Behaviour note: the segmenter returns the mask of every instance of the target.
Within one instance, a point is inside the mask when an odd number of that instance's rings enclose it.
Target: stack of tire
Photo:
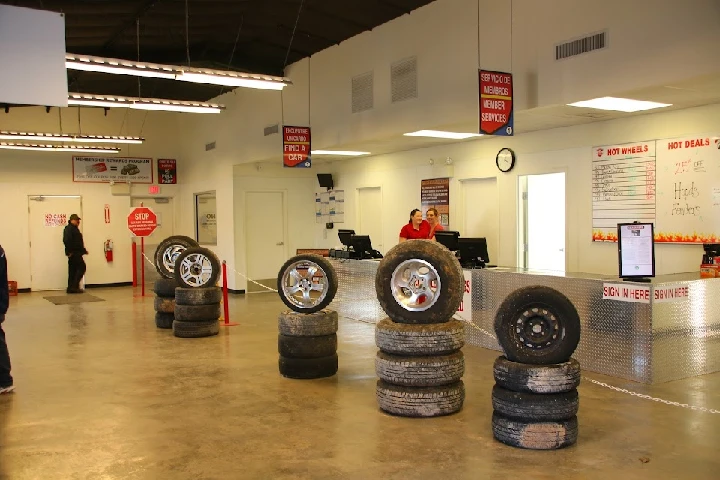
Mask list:
[[[540,450],[554,450],[572,445],[577,442],[578,430],[577,414],[579,406],[578,387],[581,375],[579,363],[571,357],[577,347],[580,337],[580,319],[574,306],[563,294],[551,288],[543,286],[531,286],[517,289],[505,299],[497,311],[494,325],[497,338],[506,355],[497,358],[494,364],[495,385],[492,394],[493,415],[492,424],[494,438],[505,444],[516,447]]]
[[[157,281],[174,285],[174,317],[171,326],[176,337],[185,338],[195,338],[211,336],[219,333],[218,321],[221,315],[222,291],[216,285],[220,276],[220,261],[211,250],[199,246],[193,239],[183,236],[173,236],[161,241],[155,253],[155,263],[157,271],[165,279]]]
[[[293,379],[314,379],[330,377],[336,374],[338,370],[337,339],[338,321],[337,312],[326,309],[335,296],[338,286],[337,276],[331,263],[321,256],[304,254],[292,257],[282,266],[278,274],[277,285],[280,298],[291,310],[281,312],[278,318],[278,337],[279,371],[282,376]]]
[[[464,357],[461,349],[466,341],[464,323],[452,318],[459,308],[464,288],[464,278],[461,266],[455,256],[441,244],[425,240],[409,240],[398,245],[389,251],[379,264],[375,282],[376,291],[380,305],[389,317],[380,321],[376,327],[376,344],[380,350],[376,357],[376,372],[379,378],[376,387],[376,397],[380,410],[394,415],[412,417],[433,417],[452,414],[461,411],[465,396],[463,378],[465,367]]]
[[[174,320],[175,302],[175,289],[177,285],[175,279],[161,278],[155,281],[154,287],[154,291],[156,295],[154,302],[155,318],[155,322],[158,329],[171,329]]]

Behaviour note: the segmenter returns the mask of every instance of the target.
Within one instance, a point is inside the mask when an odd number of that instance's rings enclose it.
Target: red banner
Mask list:
[[[480,133],[485,135],[512,136],[514,129],[513,106],[513,95],[512,74],[507,73],[479,70],[480,100]]]
[[[283,161],[284,167],[303,168],[311,168],[311,129],[308,127],[283,126]]]

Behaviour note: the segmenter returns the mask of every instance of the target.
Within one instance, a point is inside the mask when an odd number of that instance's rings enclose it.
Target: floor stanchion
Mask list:
[[[226,261],[223,260],[222,265],[222,275],[223,287],[222,285],[223,292],[224,322],[220,322],[220,326],[225,326],[227,327],[240,325],[234,322],[230,322],[229,312],[228,293],[227,268]]]

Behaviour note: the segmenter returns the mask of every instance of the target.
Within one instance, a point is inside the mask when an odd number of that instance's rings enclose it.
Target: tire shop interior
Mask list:
[[[0,1],[0,199],[3,215],[0,244],[7,260],[9,307],[2,325],[11,362],[12,384],[0,388],[0,479],[328,479],[409,478],[718,478],[720,433],[720,59],[720,3],[716,0],[435,0],[149,0],[115,1]],[[72,214],[78,214],[86,252],[81,293],[70,293],[63,234]],[[398,241],[413,208],[426,217],[432,207],[439,221],[430,238]]]

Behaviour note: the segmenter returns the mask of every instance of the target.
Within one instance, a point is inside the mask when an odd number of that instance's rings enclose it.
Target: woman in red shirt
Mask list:
[[[410,220],[401,230],[399,237],[399,242],[403,242],[407,240],[416,239],[430,239],[430,224],[422,218],[422,212],[418,209],[413,209],[410,214]]]
[[[426,214],[427,222],[429,223],[430,229],[429,238],[434,239],[436,231],[441,231],[445,229],[440,223],[439,213],[437,209],[432,207],[427,210]]]

